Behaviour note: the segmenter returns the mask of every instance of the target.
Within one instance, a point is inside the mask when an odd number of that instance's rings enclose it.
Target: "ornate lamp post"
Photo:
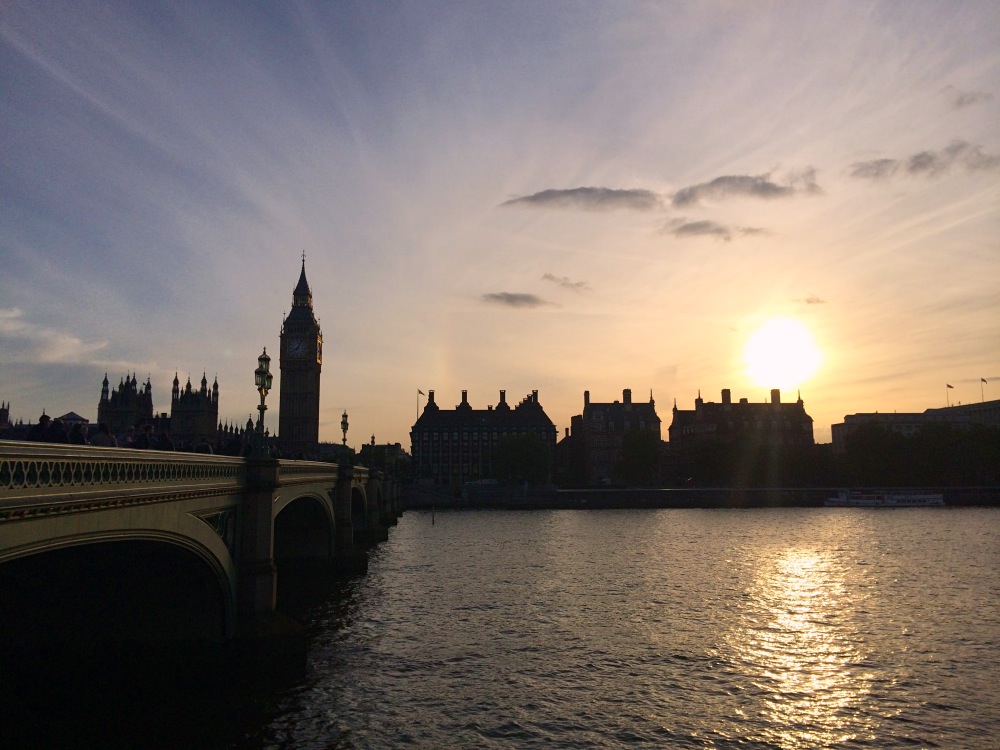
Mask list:
[[[255,384],[260,395],[259,416],[255,433],[255,440],[256,444],[253,452],[256,457],[267,457],[267,449],[264,431],[264,414],[266,410],[265,399],[272,385],[273,375],[269,372],[270,358],[267,354],[265,346],[262,354],[258,358],[258,366],[255,372]]]
[[[342,416],[341,425],[341,429],[343,433],[343,438],[342,443],[346,448],[346,435],[349,427],[348,420],[348,415],[345,409]]]

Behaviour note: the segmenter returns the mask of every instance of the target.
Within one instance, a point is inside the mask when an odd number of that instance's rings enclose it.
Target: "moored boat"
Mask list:
[[[834,497],[827,498],[824,504],[828,507],[856,507],[879,508],[915,507],[939,507],[945,505],[944,498],[942,493],[920,491],[890,491],[842,490]]]

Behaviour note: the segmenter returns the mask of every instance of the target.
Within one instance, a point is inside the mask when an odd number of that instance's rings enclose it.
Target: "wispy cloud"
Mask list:
[[[19,362],[46,363],[77,363],[90,362],[94,353],[103,350],[107,345],[106,341],[86,342],[72,334],[44,327],[25,320],[22,311],[17,308],[0,309],[0,362],[12,363]]]
[[[759,235],[768,233],[766,229],[751,227],[732,227],[710,220],[687,221],[684,217],[669,221],[663,229],[664,232],[679,238],[685,238],[701,236],[707,236],[729,242],[734,234],[747,235]]]
[[[542,276],[542,280],[553,283],[563,288],[576,292],[588,292],[592,290],[588,282],[584,281],[573,281],[566,277],[558,277],[550,273],[547,273]]]
[[[730,241],[732,234],[729,228],[716,222],[709,220],[700,220],[702,221],[685,222],[677,225],[670,229],[670,233],[677,237],[709,236],[726,241]]]
[[[895,174],[899,168],[900,164],[897,159],[884,158],[862,162],[857,162],[851,165],[850,172],[851,177],[867,179],[875,181],[887,179]]]
[[[777,182],[771,179],[771,173],[759,175],[731,175],[721,176],[707,182],[685,187],[675,193],[671,201],[675,207],[694,205],[706,199],[721,199],[735,197],[751,197],[769,200],[788,197],[798,194],[816,194],[822,192],[816,181],[816,170],[810,167],[797,172],[789,174],[783,182]]]
[[[948,86],[943,89],[943,93],[947,96],[952,106],[957,109],[960,109],[987,101],[991,100],[994,96],[990,92],[984,91],[964,91],[952,86]]]
[[[526,293],[495,292],[483,294],[481,300],[487,303],[516,308],[534,308],[553,304],[533,294]]]
[[[807,305],[813,305],[826,304],[826,300],[821,298],[816,295],[811,295],[801,300],[797,300]]]
[[[927,150],[916,153],[904,159],[885,158],[853,163],[849,169],[849,176],[874,181],[886,180],[900,172],[911,175],[931,177],[937,177],[948,173],[953,166],[960,166],[971,172],[992,170],[1000,167],[1000,156],[986,153],[981,145],[974,145],[962,140],[956,140],[940,151]]]
[[[643,211],[655,210],[663,205],[662,197],[653,191],[642,189],[615,189],[603,187],[579,187],[570,189],[549,189],[525,196],[516,197],[504,202],[500,206],[529,206],[545,208],[575,209],[593,211],[600,211],[624,209]]]

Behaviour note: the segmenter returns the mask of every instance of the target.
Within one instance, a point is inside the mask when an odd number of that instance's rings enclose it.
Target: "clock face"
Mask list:
[[[300,358],[306,355],[307,351],[307,342],[303,339],[290,339],[286,348],[286,352],[289,357]]]

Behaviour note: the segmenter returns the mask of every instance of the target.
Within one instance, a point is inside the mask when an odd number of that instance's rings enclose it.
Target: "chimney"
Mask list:
[[[463,390],[461,391],[462,395],[462,400],[460,405],[465,406],[463,405],[468,405],[467,398],[467,390]]]
[[[631,403],[631,396],[632,394],[631,389],[623,389],[623,403],[627,405]]]
[[[721,391],[722,400],[722,404],[726,407],[731,406],[731,392],[728,388]]]
[[[776,405],[781,403],[780,398],[780,389],[771,389],[771,403]]]
[[[505,390],[500,390],[500,404],[505,404],[506,402],[505,394]]]
[[[590,394],[589,390],[585,390],[584,393],[584,406],[585,408],[589,406],[590,402]]]
[[[429,390],[427,396],[428,400],[428,404],[433,404],[434,402],[434,390]]]
[[[568,428],[565,428],[565,437],[568,438],[570,437],[570,428],[566,427]]]
[[[532,393],[532,402],[537,404],[538,402],[538,390],[533,390]]]

